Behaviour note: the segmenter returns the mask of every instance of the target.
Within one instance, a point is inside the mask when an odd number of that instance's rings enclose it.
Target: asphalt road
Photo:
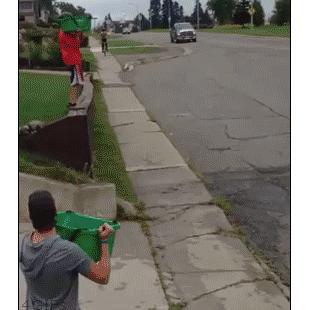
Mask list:
[[[266,38],[204,33],[199,34],[197,43],[170,44],[168,33],[137,33],[129,37],[148,43],[162,44],[167,46],[184,47],[192,53],[188,56],[137,66],[134,71],[125,73],[124,79],[133,83],[135,92],[150,114],[161,126],[183,156],[203,179],[213,196],[224,196],[232,202],[233,211],[230,220],[241,226],[246,233],[247,239],[256,250],[264,253],[286,284],[290,284],[290,51],[289,40],[277,38]],[[119,60],[126,63],[126,56],[121,56]],[[140,54],[137,58],[143,58]]]

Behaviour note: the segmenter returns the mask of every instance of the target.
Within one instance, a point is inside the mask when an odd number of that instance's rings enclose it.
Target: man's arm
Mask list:
[[[110,225],[106,224],[105,224],[99,228],[98,232],[102,243],[101,248],[101,257],[99,261],[97,263],[93,262],[90,265],[90,269],[89,273],[85,275],[87,278],[94,282],[101,284],[108,284],[111,270],[110,256],[108,250],[108,245],[107,241],[109,236],[113,233],[113,229]]]
[[[99,284],[107,284],[109,281],[110,274],[111,270],[110,257],[108,250],[108,244],[102,244],[101,249],[102,255],[101,253],[101,258],[97,263],[93,262],[91,263],[90,268],[90,272],[85,276],[90,280]]]

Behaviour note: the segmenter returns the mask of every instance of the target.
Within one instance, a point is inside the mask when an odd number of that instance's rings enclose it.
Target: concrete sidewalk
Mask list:
[[[132,310],[141,309],[145,310],[152,309],[167,310],[168,306],[163,292],[149,247],[147,239],[143,234],[139,224],[130,222],[121,222],[121,228],[116,234],[115,244],[111,261],[111,275],[109,284],[105,286],[94,283],[80,275],[79,288],[79,301],[81,309],[86,310],[98,310],[102,309],[117,310],[127,309]],[[26,287],[24,276],[20,270],[19,295],[19,309],[25,309],[23,305],[25,301]],[[31,231],[31,225],[27,224],[20,224],[20,233]]]
[[[156,253],[155,259],[164,282],[165,290],[169,303],[186,303],[185,309],[198,310],[242,310],[257,310],[290,309],[289,301],[276,284],[272,281],[269,273],[261,267],[241,241],[236,237],[222,210],[210,203],[211,197],[201,181],[194,175],[177,151],[155,122],[151,121],[143,106],[129,87],[125,87],[119,76],[122,68],[112,56],[105,57],[100,53],[94,53],[99,65],[99,74],[105,85],[103,91],[108,109],[110,122],[116,133],[129,175],[139,199],[145,203],[146,214],[155,218],[149,224]],[[90,40],[91,47],[95,50],[100,44],[94,40]]]

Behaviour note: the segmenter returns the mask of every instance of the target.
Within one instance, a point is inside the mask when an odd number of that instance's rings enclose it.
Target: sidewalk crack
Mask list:
[[[129,123],[125,123],[112,126],[114,128],[121,127],[130,126],[128,125],[132,125],[135,123],[133,122],[127,122]]]
[[[168,246],[174,244],[187,240],[187,239],[198,238],[209,235],[218,235],[220,233],[220,229],[217,233],[217,231],[213,232],[206,233],[200,234],[196,234],[188,236],[185,237],[180,239],[167,244]]]

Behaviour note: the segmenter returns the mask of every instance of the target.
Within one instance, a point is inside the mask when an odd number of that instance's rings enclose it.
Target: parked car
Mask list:
[[[122,30],[122,34],[130,34],[131,32],[128,27],[124,27]]]
[[[177,23],[171,28],[170,33],[171,42],[173,43],[173,42],[177,43],[183,41],[191,41],[196,42],[197,40],[196,32],[192,25],[189,23]]]

